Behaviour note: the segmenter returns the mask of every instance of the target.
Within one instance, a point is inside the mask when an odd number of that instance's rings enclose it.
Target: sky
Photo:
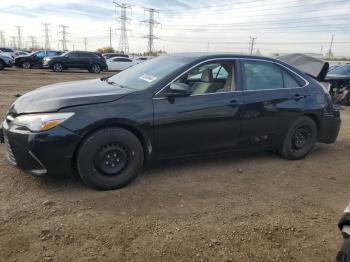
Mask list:
[[[158,37],[154,41],[155,50],[164,50],[170,53],[179,52],[223,52],[246,53],[250,52],[250,37],[256,37],[253,49],[253,54],[257,52],[266,55],[273,53],[288,53],[297,52],[326,54],[329,50],[332,35],[335,35],[332,49],[334,56],[350,56],[350,0],[223,0],[219,1],[205,0],[134,0],[123,2],[131,6],[126,12],[128,19],[126,24],[129,48],[130,52],[147,52],[148,40],[146,36],[149,32],[148,24],[143,22],[149,20],[148,13],[143,8],[153,8],[160,11],[155,13],[154,18],[157,22],[154,29],[154,35]],[[13,45],[11,40],[19,34],[16,26],[20,26],[23,48],[31,45],[29,36],[34,36],[41,47],[44,42],[43,23],[49,23],[51,49],[62,49],[59,25],[67,25],[68,50],[85,50],[84,38],[87,38],[87,50],[93,51],[100,47],[109,46],[109,29],[112,28],[112,45],[115,49],[119,49],[120,36],[120,9],[115,7],[112,1],[99,0],[0,0],[0,30],[3,34],[6,45]]]

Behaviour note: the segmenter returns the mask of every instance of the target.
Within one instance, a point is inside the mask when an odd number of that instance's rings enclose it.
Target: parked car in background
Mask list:
[[[112,58],[111,58],[106,61],[107,65],[109,71],[121,71],[126,69],[137,64],[137,61],[129,58],[121,57],[114,57]]]
[[[149,59],[146,57],[138,57],[134,58],[134,59],[137,64],[140,63],[147,61]]]
[[[51,69],[56,72],[61,72],[64,70],[72,68],[77,69],[85,69],[93,73],[99,73],[107,69],[107,65],[105,59],[98,55],[93,52],[79,51],[73,51],[60,55],[62,56],[48,57],[43,60],[43,66]]]
[[[2,70],[7,67],[11,67],[13,63],[13,58],[11,56],[5,55],[1,53],[0,54],[0,70]]]
[[[57,84],[38,89],[21,96],[11,105],[2,126],[3,141],[5,141],[10,163],[34,175],[61,174],[77,172],[86,184],[99,189],[113,189],[122,187],[130,183],[140,172],[145,163],[153,160],[249,148],[275,150],[286,159],[295,160],[304,158],[311,152],[316,142],[331,143],[336,141],[341,123],[339,110],[334,106],[329,94],[315,78],[286,63],[274,59],[257,56],[189,53],[157,57],[112,76],[93,80]]]
[[[350,64],[346,64],[344,65],[336,68],[328,72],[327,76],[326,77],[326,81],[330,83],[330,93],[332,96],[335,102],[338,102],[343,104],[344,105],[350,105]]]
[[[104,53],[106,54],[102,54],[105,58],[107,60],[113,57],[122,57],[129,58],[129,55],[125,54],[115,53]]]
[[[29,68],[36,67],[41,68],[43,65],[43,59],[46,57],[52,57],[61,55],[64,52],[59,51],[45,50],[40,50],[42,51],[37,51],[31,54],[26,55],[15,58],[15,65],[22,68],[27,69],[31,69]]]
[[[23,51],[18,51],[19,56],[24,56],[29,55],[32,53]]]
[[[19,54],[17,50],[11,48],[1,47],[0,48],[1,53],[12,57],[14,58],[18,56]]]

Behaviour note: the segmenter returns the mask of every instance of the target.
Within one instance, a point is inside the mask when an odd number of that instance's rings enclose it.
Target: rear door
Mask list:
[[[290,125],[301,113],[304,107],[305,101],[305,92],[304,87],[307,83],[305,80],[287,68],[274,62],[265,60],[249,59],[241,59],[241,65],[243,77],[244,95],[244,105],[242,109],[242,142],[245,146],[268,145],[281,141],[286,131]]]
[[[82,58],[79,52],[71,52],[67,55],[69,56],[66,62],[67,67],[72,68],[81,68],[83,65]]]
[[[203,153],[224,150],[233,148],[238,144],[240,133],[240,112],[243,99],[243,95],[240,89],[241,82],[240,82],[238,61],[233,60],[218,60],[199,65],[183,75],[176,80],[178,82],[188,84],[197,91],[186,97],[168,97],[165,95],[169,86],[165,87],[162,92],[153,98],[154,112],[154,130],[156,145],[156,153],[158,157],[176,156],[181,155]],[[224,68],[228,74],[218,79],[214,73],[219,68]]]

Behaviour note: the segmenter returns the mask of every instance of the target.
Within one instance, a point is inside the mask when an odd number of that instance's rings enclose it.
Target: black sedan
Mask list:
[[[41,68],[43,65],[43,59],[47,57],[59,56],[64,52],[59,51],[41,50],[42,51],[37,51],[29,55],[21,56],[15,58],[15,65],[22,68],[27,69],[31,69],[29,68],[36,67]]]
[[[10,107],[2,128],[10,163],[34,175],[61,174],[77,171],[86,184],[99,189],[113,189],[123,187],[132,181],[140,172],[145,163],[159,159],[178,157],[247,148],[273,149],[287,159],[302,159],[313,149],[315,142],[328,143],[336,142],[340,126],[340,115],[338,109],[334,108],[330,96],[314,78],[283,62],[268,58],[238,55],[213,55],[192,53],[158,57],[130,68],[109,78],[57,84],[38,89],[22,96]]]

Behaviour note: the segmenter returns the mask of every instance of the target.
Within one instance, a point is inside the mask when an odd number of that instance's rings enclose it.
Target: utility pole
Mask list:
[[[5,37],[4,36],[4,32],[2,31],[0,31],[0,40],[1,46],[5,47],[6,45]]]
[[[155,9],[151,8],[144,8],[144,11],[149,13],[149,19],[147,20],[142,21],[143,23],[148,24],[149,28],[149,32],[148,35],[145,36],[145,38],[148,38],[148,51],[150,55],[154,50],[154,39],[159,39],[158,37],[154,35],[154,27],[155,27],[161,24],[153,18],[155,13],[159,14],[160,10]]]
[[[84,37],[84,43],[85,51],[87,51],[87,37]]]
[[[15,26],[17,30],[17,48],[20,49],[22,48],[22,30],[20,26]]]
[[[336,35],[332,34],[331,39],[330,45],[328,53],[328,59],[331,59],[333,55],[332,53],[332,49],[334,37]]]
[[[51,49],[50,46],[50,41],[49,30],[50,32],[49,28],[50,24],[46,23],[41,24],[44,26],[44,36],[45,40],[44,45],[45,50],[47,50]]]
[[[65,25],[59,25],[59,34],[61,34],[61,38],[62,37],[60,41],[62,44],[62,50],[64,51],[68,50],[67,45],[67,41],[68,43],[67,37],[68,33],[67,30],[69,27]]]
[[[250,40],[249,45],[250,45],[249,50],[250,50],[250,54],[253,54],[254,49],[255,41],[257,38],[258,37],[254,37],[250,36]]]
[[[125,53],[129,53],[129,48],[127,31],[131,31],[126,28],[127,21],[128,23],[130,20],[127,16],[127,9],[130,9],[131,11],[131,5],[119,2],[113,2],[115,5],[115,10],[117,13],[117,8],[120,8],[120,15],[117,19],[118,22],[120,22],[120,27],[121,28],[117,29],[121,31],[119,43],[119,50]]]
[[[32,51],[36,46],[36,41],[37,43],[36,38],[35,36],[29,36],[30,41],[31,45],[31,46]]]
[[[112,47],[112,27],[110,27],[109,30],[109,47],[113,48]]]

